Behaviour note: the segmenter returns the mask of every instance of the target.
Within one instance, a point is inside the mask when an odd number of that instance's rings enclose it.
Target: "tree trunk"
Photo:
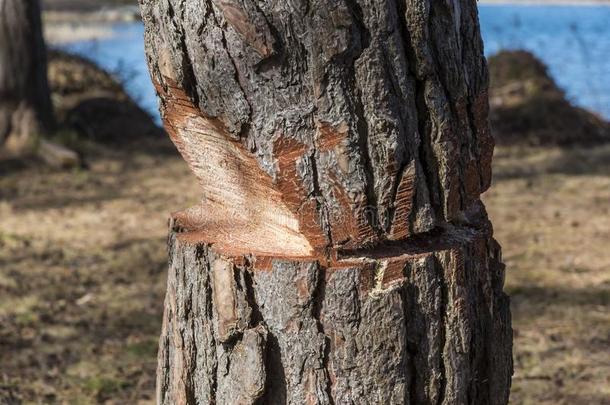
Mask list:
[[[16,155],[32,149],[38,140],[38,135],[49,131],[54,123],[47,77],[46,50],[43,39],[39,0],[0,0],[0,155]]]
[[[509,302],[502,290],[504,269],[480,195],[490,185],[493,144],[488,125],[487,77],[475,0],[303,0],[277,1],[229,0],[141,0],[149,68],[160,99],[160,110],[169,135],[201,183],[204,199],[199,205],[172,215],[170,234],[170,269],[158,369],[158,400],[160,404],[309,403],[507,403],[512,371]]]

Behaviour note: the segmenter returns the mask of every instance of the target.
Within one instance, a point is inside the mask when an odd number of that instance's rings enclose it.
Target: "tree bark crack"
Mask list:
[[[447,345],[447,339],[448,333],[447,329],[448,321],[447,323],[448,298],[449,298],[446,284],[442,283],[440,287],[442,296],[439,314],[439,319],[442,321],[439,329],[441,346],[440,347],[440,358],[439,367],[441,375],[440,383],[438,389],[439,395],[437,403],[438,405],[442,405],[444,403],[447,386],[447,372],[445,362],[446,357],[445,352]],[[442,265],[437,267],[442,269]],[[439,275],[442,277],[447,277],[444,275]]]
[[[418,133],[418,143],[417,154],[419,163],[421,166],[421,175],[430,199],[434,202],[433,206],[438,207],[440,201],[437,195],[433,190],[437,190],[439,181],[437,177],[438,169],[434,159],[431,147],[432,141],[429,132],[430,120],[425,98],[426,76],[420,77],[419,70],[417,66],[419,62],[416,53],[411,33],[408,27],[407,18],[407,12],[403,1],[398,3],[400,32],[404,43],[408,70],[413,80],[415,88],[415,97],[414,104],[416,112]],[[436,209],[436,217],[443,218],[443,215]]]
[[[241,127],[238,132],[239,138],[245,138],[247,135],[250,129],[252,121],[253,107],[249,99],[248,94],[240,76],[240,70],[235,59],[232,54],[228,45],[225,32],[227,30],[225,21],[225,27],[221,31],[221,40],[222,46],[230,61],[234,72],[234,79],[241,91],[244,99],[248,107],[248,118],[246,123],[241,122]],[[211,0],[208,0],[210,8],[216,22],[217,26],[221,26],[215,11],[211,2]]]
[[[318,330],[324,337],[324,348],[321,361],[325,374],[327,383],[325,388],[328,396],[329,404],[334,405],[334,402],[332,390],[332,384],[330,376],[330,355],[331,351],[330,342],[330,337],[326,334],[322,317],[321,319],[326,293],[326,287],[327,269],[320,267],[318,271],[318,282],[313,292],[312,305],[313,303],[312,314],[313,318],[315,319]]]

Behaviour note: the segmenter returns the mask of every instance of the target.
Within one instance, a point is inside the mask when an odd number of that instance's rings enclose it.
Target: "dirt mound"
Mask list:
[[[610,141],[610,124],[598,115],[573,105],[567,100],[564,93],[556,84],[549,74],[546,66],[533,55],[525,51],[504,51],[489,58],[490,78],[490,86],[491,122],[494,135],[498,144],[554,145],[563,146],[578,144],[587,145]]]
[[[55,50],[51,50],[48,54],[48,72],[50,88],[54,95],[67,96],[75,96],[82,95],[88,92],[102,91],[107,92],[125,101],[128,97],[119,82],[115,80],[111,74],[105,71],[92,62],[88,60],[78,56]]]
[[[144,111],[129,97],[120,83],[110,74],[84,58],[58,51],[49,51],[48,72],[49,82],[57,118],[63,128],[75,132],[80,136],[93,141],[103,143],[128,143],[162,135],[163,131],[156,125],[152,117]]]

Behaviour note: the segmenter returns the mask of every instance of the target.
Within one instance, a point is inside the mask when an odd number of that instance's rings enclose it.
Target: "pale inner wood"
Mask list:
[[[201,242],[213,243],[219,251],[238,253],[251,253],[298,257],[309,256],[313,253],[312,247],[299,228],[299,221],[283,202],[280,194],[273,186],[270,176],[261,169],[253,156],[247,152],[239,142],[231,140],[223,131],[215,121],[197,115],[186,109],[179,114],[166,114],[166,121],[172,128],[170,136],[199,180],[203,188],[203,199],[201,204],[173,215],[178,224],[186,229],[183,239]]]

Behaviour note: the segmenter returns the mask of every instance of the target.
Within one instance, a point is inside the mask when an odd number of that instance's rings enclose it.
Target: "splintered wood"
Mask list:
[[[163,101],[162,114],[165,127],[170,137],[200,182],[203,190],[202,202],[198,205],[172,214],[174,229],[179,230],[179,239],[193,244],[202,243],[212,245],[215,251],[237,263],[243,263],[242,256],[260,257],[259,269],[269,269],[274,258],[301,260],[317,260],[323,263],[346,268],[353,262],[341,262],[338,258],[341,251],[360,251],[362,259],[367,259],[375,246],[383,246],[389,242],[408,241],[412,233],[412,219],[417,182],[417,167],[414,159],[399,172],[394,169],[388,170],[399,178],[385,235],[378,235],[384,226],[375,222],[380,219],[374,208],[366,205],[367,199],[362,195],[350,195],[338,177],[353,170],[344,146],[349,142],[349,126],[344,122],[335,126],[325,123],[317,122],[314,140],[315,148],[279,132],[273,140],[274,177],[263,169],[252,152],[228,132],[221,119],[204,116],[183,89],[172,78],[164,77],[164,84],[155,83],[157,91]],[[304,178],[297,168],[303,161],[313,159],[312,154],[321,162],[332,160],[337,170],[325,172],[334,203],[322,208],[319,198],[311,198],[315,190],[308,189]],[[380,266],[386,276],[401,272],[394,268],[405,260],[382,262]],[[479,191],[479,173],[475,170],[463,184]]]
[[[362,196],[350,196],[337,177],[350,171],[350,163],[345,153],[343,144],[347,141],[349,128],[344,122],[336,127],[318,122],[315,139],[315,152],[321,160],[334,160],[339,172],[327,172],[334,204],[323,211],[318,200],[311,198],[312,190],[308,190],[298,170],[299,163],[314,153],[306,144],[279,134],[273,143],[273,155],[277,171],[275,178],[263,170],[253,154],[244,147],[240,141],[231,137],[221,120],[204,116],[193,103],[188,95],[171,79],[165,76],[163,85],[156,83],[156,88],[163,101],[163,120],[169,136],[201,184],[203,191],[201,204],[172,214],[176,228],[181,230],[179,238],[190,243],[204,243],[213,245],[216,251],[228,257],[236,258],[243,255],[283,258],[316,258],[324,262],[335,261],[338,248],[351,250],[373,246],[379,238],[375,231],[375,213]],[[416,172],[415,161],[403,169],[395,194],[394,209],[386,239],[392,241],[407,239],[410,234],[409,219],[412,212]]]
[[[203,190],[203,201],[200,205],[173,214],[177,226],[186,229],[181,236],[184,240],[213,244],[218,251],[233,256],[248,254],[274,255],[293,257],[311,256],[314,249],[301,232],[299,220],[289,209],[282,196],[276,189],[269,175],[260,168],[256,161],[239,142],[230,139],[220,121],[203,117],[193,105],[183,91],[175,87],[168,88],[167,92],[160,86],[156,87],[167,102],[163,117],[165,125],[170,137],[201,183]]]
[[[391,241],[399,241],[457,223],[489,186],[493,145],[487,120],[487,73],[474,2],[455,4],[413,0],[402,2],[373,0],[365,6],[342,2],[312,6],[306,2],[285,3],[228,0],[164,2],[141,1],[149,66],[161,101],[162,116],[170,136],[202,184],[202,204],[174,215],[184,240],[212,244],[219,251],[234,257],[246,254],[286,257],[326,258],[341,250],[365,250]]]
[[[277,174],[275,179],[262,169],[253,155],[239,141],[232,138],[220,120],[203,116],[182,89],[176,86],[172,79],[165,77],[165,86],[156,85],[157,91],[164,101],[163,118],[168,134],[204,188],[202,204],[172,214],[176,226],[182,229],[180,238],[187,242],[212,244],[218,252],[231,257],[249,254],[271,257],[331,259],[329,240],[346,243],[347,247],[365,246],[375,239],[374,227],[367,222],[373,213],[367,212],[366,201],[350,197],[334,174],[330,174],[333,196],[337,204],[331,214],[324,216],[317,202],[311,196],[297,170],[300,160],[309,158],[312,151],[304,144],[280,134],[273,144],[273,155],[276,159]],[[347,139],[347,127],[341,124],[337,130],[326,124],[320,124],[316,133],[317,152],[325,159],[336,159],[340,171],[347,173],[350,169],[347,157],[341,151],[341,143]],[[392,240],[409,235],[406,230],[413,192],[414,167],[409,165],[398,188],[396,213],[391,234]],[[330,238],[324,234],[323,221],[330,227]]]

